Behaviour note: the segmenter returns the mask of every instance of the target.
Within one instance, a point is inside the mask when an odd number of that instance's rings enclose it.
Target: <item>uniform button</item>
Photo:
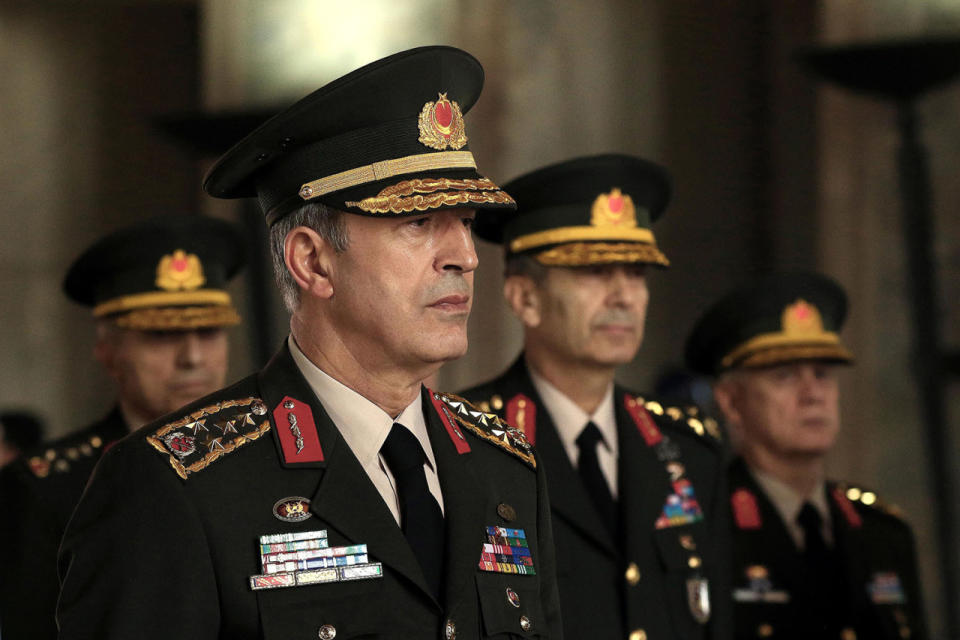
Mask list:
[[[337,633],[336,629],[333,625],[327,624],[323,624],[319,629],[318,633],[318,637],[322,640],[332,640],[336,637]]]
[[[763,623],[757,627],[757,636],[765,638],[773,635],[773,626],[767,623]]]
[[[645,629],[637,629],[632,631],[629,636],[629,640],[647,640],[647,635]]]
[[[852,628],[844,628],[841,632],[841,636],[842,640],[856,640],[857,636],[856,632]]]
[[[641,573],[637,564],[633,562],[630,562],[625,572],[625,578],[629,586],[636,586],[639,582],[641,578]]]
[[[497,508],[498,513],[505,521],[510,522],[514,521],[517,515],[515,509],[511,505],[504,503],[500,503]]]
[[[688,560],[688,566],[695,569],[701,566],[702,562],[700,557],[693,555]]]
[[[445,624],[445,628],[444,632],[446,640],[455,640],[456,636],[456,628],[455,624],[452,620],[448,619]]]
[[[529,617],[525,615],[520,617],[519,622],[520,626],[523,631],[529,631],[532,627],[532,623]]]
[[[686,550],[692,551],[696,549],[696,544],[693,536],[687,534],[679,536],[679,542],[682,548]]]
[[[490,403],[494,410],[498,411],[503,408],[503,402],[501,396],[497,395],[493,395],[491,398]]]

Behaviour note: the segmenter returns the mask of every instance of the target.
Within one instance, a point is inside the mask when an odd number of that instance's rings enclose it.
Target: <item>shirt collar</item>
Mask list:
[[[435,470],[436,466],[426,426],[420,394],[401,413],[395,420],[374,403],[321,370],[303,353],[291,334],[288,338],[288,344],[295,363],[333,422],[360,463],[366,467],[378,456],[394,422],[399,422],[409,429],[417,438],[425,452],[429,466]]]
[[[830,522],[830,512],[826,497],[826,489],[825,482],[821,479],[816,485],[811,495],[807,497],[801,496],[790,486],[770,474],[760,470],[751,468],[751,473],[764,492],[774,505],[783,520],[788,523],[795,523],[804,502],[810,502],[817,510],[825,524]]]
[[[611,381],[600,404],[592,414],[588,414],[545,378],[528,365],[528,369],[535,388],[553,420],[565,449],[571,460],[576,460],[579,452],[576,440],[588,422],[592,421],[596,424],[604,440],[602,444],[616,458],[618,449],[613,393],[614,385]]]

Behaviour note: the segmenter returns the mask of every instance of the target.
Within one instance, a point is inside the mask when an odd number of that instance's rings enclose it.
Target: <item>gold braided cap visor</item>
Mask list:
[[[186,291],[159,291],[147,292],[116,297],[96,305],[93,309],[93,316],[98,317],[139,309],[154,307],[187,306],[231,306],[231,299],[229,294],[225,291],[217,289],[198,289]]]
[[[848,363],[853,361],[853,354],[840,343],[839,336],[832,332],[825,332],[812,336],[805,336],[799,340],[797,336],[780,333],[772,333],[760,334],[741,344],[721,359],[722,369],[728,369],[735,367],[759,367],[801,360],[829,360]]]
[[[170,331],[215,328],[222,328],[236,325],[240,323],[241,319],[235,308],[231,306],[208,306],[206,307],[171,307],[138,309],[117,315],[113,321],[118,327],[141,330]]]
[[[664,267],[668,267],[670,263],[666,256],[654,244],[632,243],[575,242],[565,244],[534,254],[534,260],[545,266],[566,266],[570,267],[612,264],[646,264]]]
[[[595,241],[606,241],[644,243],[650,245],[655,245],[655,239],[651,229],[641,227],[592,226],[585,225],[579,226],[557,227],[518,236],[510,241],[509,249],[511,253],[517,253],[549,245],[574,242]]]

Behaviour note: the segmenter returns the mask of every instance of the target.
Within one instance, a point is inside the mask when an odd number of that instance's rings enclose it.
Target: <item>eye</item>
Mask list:
[[[475,224],[475,217],[471,216],[472,217],[466,217],[462,218],[462,222],[465,227],[469,229],[473,228]]]
[[[415,227],[422,227],[426,226],[426,225],[429,220],[429,216],[423,216],[419,217],[411,218],[408,222],[409,225]]]

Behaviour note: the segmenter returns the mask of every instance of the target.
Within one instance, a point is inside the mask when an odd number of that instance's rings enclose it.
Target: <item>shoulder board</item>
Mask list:
[[[73,437],[68,437],[68,441],[60,444],[56,443],[42,451],[37,451],[36,455],[31,456],[26,459],[26,465],[36,478],[45,478],[49,476],[69,472],[73,466],[74,462],[87,458],[94,458],[100,455],[104,442],[100,436],[95,434],[89,434],[80,439]]]
[[[503,449],[524,461],[533,468],[536,468],[536,461],[531,447],[522,432],[492,413],[482,411],[465,399],[452,394],[436,392],[432,392],[435,399],[443,403],[441,408],[445,408],[449,411],[447,415],[474,435]]]
[[[172,468],[184,481],[190,475],[204,469],[209,465],[240,447],[253,441],[269,431],[271,427],[266,406],[259,398],[248,397],[243,399],[229,400],[203,407],[164,425],[146,437],[147,442],[160,453],[166,455]]]
[[[683,426],[697,435],[702,437],[707,436],[719,442],[724,439],[715,418],[704,416],[697,406],[690,406],[682,408],[674,406],[665,406],[654,400],[646,400],[639,396],[635,396],[637,402],[642,403],[648,412],[662,419],[661,421],[668,424],[672,423],[678,427]]]
[[[856,505],[862,505],[869,508],[903,520],[905,515],[897,505],[885,503],[875,492],[856,486],[839,483],[836,488],[847,500]]]

